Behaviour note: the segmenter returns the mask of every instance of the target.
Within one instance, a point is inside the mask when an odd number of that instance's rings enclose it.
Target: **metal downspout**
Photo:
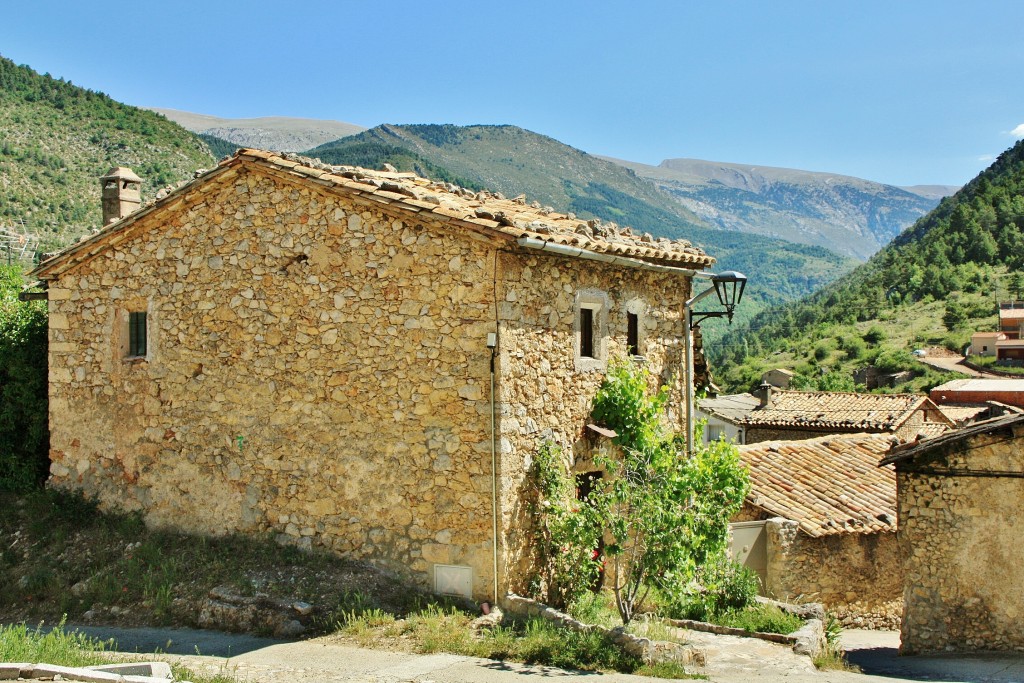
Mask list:
[[[498,527],[496,449],[495,388],[495,370],[496,340],[495,336],[495,346],[491,348],[490,373],[490,406],[491,440],[491,474],[492,496],[492,548],[494,605],[498,605],[499,599],[498,566]]]

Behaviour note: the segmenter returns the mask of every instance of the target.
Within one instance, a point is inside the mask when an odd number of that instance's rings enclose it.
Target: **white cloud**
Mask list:
[[[1009,133],[1016,138],[1024,138],[1024,122],[1015,128]]]
[[[996,157],[990,154],[986,154],[978,157],[977,159],[979,162],[983,162],[988,163],[994,161]]]

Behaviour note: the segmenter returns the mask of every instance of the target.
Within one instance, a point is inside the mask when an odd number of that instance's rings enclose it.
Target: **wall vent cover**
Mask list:
[[[473,575],[472,567],[466,566],[435,564],[434,569],[434,590],[437,594],[459,596],[472,599]]]

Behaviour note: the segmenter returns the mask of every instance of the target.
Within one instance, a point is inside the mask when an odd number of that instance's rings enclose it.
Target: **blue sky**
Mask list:
[[[655,164],[666,158],[686,157],[842,173],[894,184],[962,184],[1024,135],[1024,2],[873,1],[671,1],[418,2],[218,2],[4,2],[0,55],[131,104],[174,108],[226,117],[283,116],[337,119],[369,127],[381,123],[510,123],[550,136],[591,153]]]

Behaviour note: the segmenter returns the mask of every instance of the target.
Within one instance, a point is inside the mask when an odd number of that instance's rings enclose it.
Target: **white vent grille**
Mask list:
[[[437,564],[434,567],[434,591],[439,594],[459,596],[471,599],[473,584],[473,569],[468,566],[447,565]]]

